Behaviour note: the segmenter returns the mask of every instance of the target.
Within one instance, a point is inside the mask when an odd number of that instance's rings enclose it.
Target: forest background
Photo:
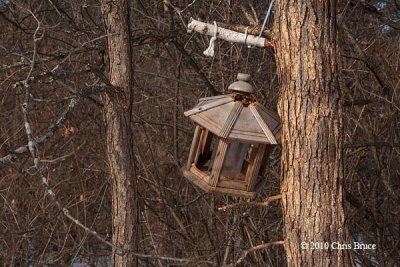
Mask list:
[[[112,228],[111,186],[107,157],[102,95],[111,90],[107,72],[107,37],[100,3],[96,1],[35,1],[2,1],[0,8],[0,262],[5,266],[65,266],[77,263],[98,266],[110,264],[111,246],[95,237],[111,242]],[[129,2],[133,74],[132,118],[130,126],[135,138],[134,154],[137,183],[138,212],[134,221],[138,236],[137,257],[142,266],[164,266],[170,264],[183,264],[208,266],[240,263],[244,266],[284,266],[286,262],[284,249],[280,245],[251,251],[257,245],[284,239],[281,205],[276,201],[267,207],[237,208],[222,211],[217,208],[246,199],[206,194],[183,178],[180,169],[186,161],[194,126],[182,113],[196,104],[198,98],[226,91],[238,72],[250,72],[258,101],[271,109],[276,109],[279,92],[274,50],[253,48],[221,41],[216,41],[216,55],[212,59],[201,54],[209,44],[209,36],[187,32],[185,26],[191,17],[211,22],[256,26],[261,24],[268,6],[268,1],[137,1]],[[363,266],[398,266],[400,262],[400,95],[400,3],[396,1],[349,1],[339,1],[338,27],[340,46],[340,67],[344,117],[345,210],[349,232],[354,241],[377,244],[377,249],[355,251],[355,260]],[[278,194],[280,190],[280,159],[278,149],[271,155],[266,173],[267,185],[255,201]],[[29,138],[40,140],[34,160],[28,146]],[[89,232],[67,217],[60,205],[96,234]],[[28,116],[32,133],[27,135],[26,116]],[[273,29],[273,14],[266,29]],[[22,108],[28,97],[29,110]],[[48,194],[50,188],[56,197]],[[34,167],[37,162],[40,172]]]

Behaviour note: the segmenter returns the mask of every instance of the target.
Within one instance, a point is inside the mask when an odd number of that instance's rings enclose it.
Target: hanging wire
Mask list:
[[[248,47],[246,60],[245,65],[245,70],[246,72],[244,73],[248,73],[248,64],[251,50],[251,46],[249,47]]]
[[[268,21],[272,8],[272,7],[274,0],[271,0],[271,1],[269,5],[268,9],[266,13],[266,15],[263,22],[261,30],[258,37],[261,37],[265,27]]]
[[[261,37],[265,27],[267,25],[274,1],[275,0],[271,0],[270,4],[269,5],[267,10],[266,11],[266,15],[263,22],[262,27],[261,29],[258,37],[260,38]],[[245,64],[245,70],[247,74],[248,72],[248,65],[251,49],[252,48],[249,44],[247,47],[248,49],[247,56]],[[246,44],[248,33],[248,28],[247,26],[245,33],[246,34],[245,41],[245,46]]]
[[[248,72],[248,63],[251,50],[252,46],[251,45],[247,45],[248,29],[250,27],[246,27],[245,34],[245,46],[246,44],[248,49],[247,52],[247,56],[245,64],[245,70],[247,74]]]

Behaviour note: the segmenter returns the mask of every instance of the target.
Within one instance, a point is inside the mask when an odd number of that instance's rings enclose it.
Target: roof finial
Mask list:
[[[251,76],[248,74],[242,73],[238,73],[237,78],[238,81],[235,82],[231,84],[227,89],[236,92],[238,92],[246,94],[250,94],[254,92],[254,90],[253,86],[249,83],[251,79]]]

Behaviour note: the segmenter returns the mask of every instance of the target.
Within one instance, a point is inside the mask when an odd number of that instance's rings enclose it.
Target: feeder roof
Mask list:
[[[279,139],[280,131],[280,121],[278,115],[273,112],[266,109],[257,102],[252,102],[247,99],[238,98],[236,93],[225,95],[201,98],[196,106],[192,109],[185,112],[184,114],[203,127],[206,128],[216,135],[222,138],[234,139],[246,142],[252,142],[270,144],[277,144]]]

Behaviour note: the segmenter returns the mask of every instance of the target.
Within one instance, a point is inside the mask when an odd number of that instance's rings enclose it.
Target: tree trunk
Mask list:
[[[341,98],[338,77],[338,55],[336,21],[337,6],[335,0],[311,1],[280,1],[276,2],[275,35],[277,66],[282,87],[278,108],[282,123],[282,154],[281,159],[282,183],[281,188],[284,217],[285,244],[288,266],[349,266],[348,250],[339,250],[331,249],[333,242],[347,245],[343,204],[343,156],[342,149],[343,143]]]
[[[129,100],[132,93],[133,83],[132,55],[130,43],[129,20],[129,9],[127,0],[106,1],[102,0],[102,9],[106,29],[108,36],[109,75],[111,84],[118,88],[115,94],[104,96],[104,105],[105,120],[107,135],[107,150],[112,186],[112,240],[114,245],[127,251],[137,250],[135,246],[136,242],[134,233],[135,217],[135,212],[138,212],[134,205],[135,189],[135,168],[133,150],[134,143],[130,133],[130,105]],[[113,266],[133,266],[137,265],[133,256],[129,253],[122,254],[113,249],[112,260],[113,258]]]

